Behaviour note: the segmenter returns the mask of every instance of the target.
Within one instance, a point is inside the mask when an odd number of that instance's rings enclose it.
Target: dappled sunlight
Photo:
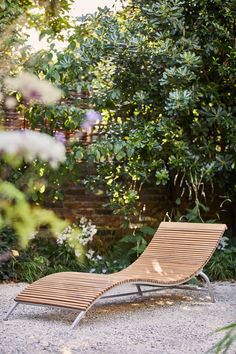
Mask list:
[[[191,303],[193,300],[193,296],[184,295],[180,294],[173,293],[171,294],[155,294],[150,296],[137,297],[134,301],[134,296],[127,298],[122,301],[117,299],[104,302],[97,303],[95,307],[91,311],[91,313],[95,311],[98,313],[102,313],[111,314],[120,313],[128,311],[138,311],[144,308],[149,308],[156,307],[157,309],[163,307],[175,306],[180,303],[185,302]],[[89,311],[88,316],[91,315]],[[173,291],[174,289],[170,290]],[[167,289],[162,289],[165,290]]]
[[[62,354],[72,354],[72,353],[71,349],[67,348],[63,348],[62,350]]]
[[[153,268],[157,273],[162,274],[163,272],[159,262],[157,261],[152,261]]]
[[[147,268],[145,268],[144,273],[146,274],[150,274],[151,273],[149,269]]]
[[[210,335],[216,329],[234,320],[233,311],[234,305],[235,283],[227,283],[223,285],[216,283],[215,288],[218,299],[222,299],[215,304],[207,302],[200,303],[199,292],[190,293],[183,295],[175,290],[165,289],[165,294],[159,293],[153,296],[131,297],[124,302],[117,298],[116,303],[102,305],[98,304],[88,312],[76,329],[70,330],[70,326],[78,314],[78,311],[71,311],[38,307],[19,305],[11,319],[7,322],[1,322],[1,347],[8,351],[9,347],[14,353],[20,350],[26,353],[42,353],[46,352],[62,354],[70,354],[81,353],[85,354],[96,353],[146,353],[150,354],[163,353],[193,353],[206,352],[213,342],[221,338],[221,334]],[[7,300],[17,292],[19,285],[13,284],[3,284],[0,286],[2,299],[1,304],[1,314],[7,309]],[[132,305],[130,300],[135,301]]]

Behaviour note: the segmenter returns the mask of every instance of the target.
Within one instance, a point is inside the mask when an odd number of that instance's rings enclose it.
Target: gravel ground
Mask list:
[[[166,289],[159,292],[146,294],[143,298],[136,296],[116,299],[102,300],[92,309],[88,313],[75,329],[71,331],[70,326],[78,313],[54,308],[19,305],[7,321],[1,320],[13,303],[13,298],[27,284],[0,284],[0,354],[42,354],[50,353],[57,354],[97,353],[102,354],[181,354],[204,353],[217,341],[222,337],[222,333],[213,333],[217,328],[236,321],[236,283],[223,282],[213,284],[216,300],[215,304],[210,303],[206,293],[197,291]],[[134,290],[132,285],[119,287],[115,292]],[[227,354],[236,353],[236,345]]]

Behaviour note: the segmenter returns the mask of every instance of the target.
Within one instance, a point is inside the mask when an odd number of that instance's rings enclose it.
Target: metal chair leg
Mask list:
[[[207,285],[210,297],[212,302],[215,303],[215,298],[212,286],[208,277],[205,273],[201,271],[201,273],[200,271],[197,275],[203,278],[205,281]]]
[[[7,321],[9,316],[10,316],[10,315],[19,304],[20,303],[16,302],[15,303],[10,309],[7,313],[5,317],[2,319],[5,321]]]
[[[80,321],[84,316],[86,312],[87,311],[81,311],[74,321],[71,326],[71,329],[73,329]]]
[[[138,290],[138,294],[141,296],[143,296],[143,291],[142,293],[141,286],[138,284],[136,284],[137,290]]]

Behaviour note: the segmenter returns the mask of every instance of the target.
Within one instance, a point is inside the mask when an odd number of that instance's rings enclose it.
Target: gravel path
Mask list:
[[[166,289],[159,292],[146,294],[143,299],[137,296],[108,300],[101,300],[86,316],[74,330],[70,330],[70,326],[77,314],[76,312],[51,308],[19,305],[7,321],[1,320],[13,303],[14,297],[26,284],[0,284],[0,354],[44,354],[48,353],[59,354],[95,353],[104,354],[180,354],[205,353],[223,335],[213,331],[236,320],[236,283],[223,282],[213,284],[217,302],[212,304],[206,294],[198,291]],[[123,291],[133,291],[131,284],[122,288]],[[228,354],[236,353],[235,345]]]

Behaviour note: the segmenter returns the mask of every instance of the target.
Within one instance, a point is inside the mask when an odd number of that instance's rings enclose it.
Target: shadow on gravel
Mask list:
[[[149,309],[151,310],[165,307],[172,307],[181,304],[206,306],[209,305],[208,299],[200,294],[195,298],[189,295],[175,294],[162,294],[156,295],[153,296],[145,297],[136,298],[138,297],[130,297],[122,300],[118,299],[112,300],[101,300],[88,312],[83,322],[89,322],[100,316],[104,318],[103,316],[107,317],[108,322],[110,320],[110,316],[114,316],[116,314],[129,313],[137,311],[137,312]],[[34,313],[31,312],[32,307],[28,306],[24,306],[24,313],[19,314],[15,313],[15,319],[30,320],[35,320],[47,323],[58,322],[67,326],[71,325],[78,313],[77,311],[69,311],[65,309],[57,309],[42,307],[34,307]]]

